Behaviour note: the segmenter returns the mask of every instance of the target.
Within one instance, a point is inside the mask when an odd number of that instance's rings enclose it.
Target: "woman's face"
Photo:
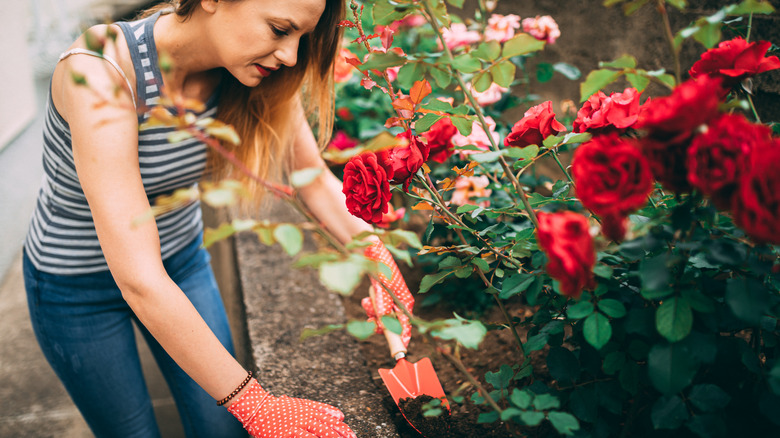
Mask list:
[[[280,66],[293,67],[297,62],[298,47],[302,36],[313,31],[325,9],[325,0],[251,0],[227,1],[203,0],[202,7],[212,15],[208,24],[210,36],[217,50],[218,62],[243,84],[250,87],[258,85],[262,79],[274,73]]]

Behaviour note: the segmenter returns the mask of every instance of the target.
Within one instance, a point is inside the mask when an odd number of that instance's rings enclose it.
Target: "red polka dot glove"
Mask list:
[[[393,273],[390,280],[384,274],[378,273],[381,282],[387,286],[403,304],[411,314],[414,304],[414,300],[391,254],[381,242],[377,242],[365,249],[364,254],[368,259],[388,265]],[[411,337],[411,326],[409,319],[395,303],[390,295],[378,281],[372,278],[371,283],[374,288],[376,303],[372,304],[370,297],[364,298],[361,303],[368,316],[368,320],[377,322],[377,315],[382,316],[396,314],[402,326],[401,340],[407,347]],[[382,333],[382,330],[377,323],[377,333]],[[377,306],[375,312],[374,304]]]
[[[283,396],[276,397],[265,391],[253,377],[250,382],[247,389],[228,409],[242,424],[247,431],[255,438],[297,438],[307,437],[330,438],[357,438],[356,434],[343,422],[344,416],[340,410],[332,406],[314,401]]]

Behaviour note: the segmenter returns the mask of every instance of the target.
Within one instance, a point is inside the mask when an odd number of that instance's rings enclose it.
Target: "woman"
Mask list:
[[[145,125],[151,108],[164,96],[205,101],[207,107],[195,117],[215,117],[234,126],[244,142],[233,153],[263,178],[284,169],[323,167],[321,177],[301,191],[301,196],[320,221],[344,243],[371,227],[347,213],[339,182],[324,164],[300,101],[318,109],[319,140],[326,141],[332,122],[332,67],[340,36],[337,25],[344,12],[343,0],[185,0],[155,8],[138,21],[93,27],[64,53],[53,74],[44,133],[44,181],[25,245],[24,268],[31,318],[42,350],[97,437],[159,437],[138,359],[131,320],[135,320],[151,347],[176,400],[187,436],[222,437],[246,435],[241,426],[257,437],[354,437],[339,409],[313,401],[271,395],[235,360],[227,320],[202,244],[202,227],[198,203],[182,206],[149,221],[137,222],[155,197],[197,183],[206,168],[206,146],[193,138],[170,143],[167,136],[174,128]],[[400,294],[409,293],[385,247],[376,241],[365,251],[368,257],[388,263],[394,270],[392,281],[382,280]],[[210,175],[242,177],[218,159],[212,159]],[[94,42],[103,38],[106,44],[96,51]]]

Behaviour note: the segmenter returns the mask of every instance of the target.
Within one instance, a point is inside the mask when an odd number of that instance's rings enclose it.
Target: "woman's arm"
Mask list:
[[[70,124],[76,170],[93,215],[98,237],[110,270],[127,302],[143,324],[184,371],[216,399],[224,398],[245,378],[246,372],[221,344],[183,293],[167,274],[162,264],[158,231],[153,219],[134,225],[133,221],[148,212],[150,207],[142,183],[138,161],[138,127],[132,101],[127,93],[115,93],[116,86],[124,82],[104,60],[88,56],[70,56],[58,65],[53,78],[53,95],[58,109]],[[71,75],[72,71],[84,75],[87,86],[76,84]],[[116,51],[107,46],[107,53],[116,57]]]

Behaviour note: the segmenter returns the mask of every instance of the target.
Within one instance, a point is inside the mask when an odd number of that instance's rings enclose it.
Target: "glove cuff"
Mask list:
[[[246,390],[227,410],[243,424],[246,425],[251,424],[252,419],[256,416],[263,404],[271,394],[263,389],[257,380],[252,378]]]

